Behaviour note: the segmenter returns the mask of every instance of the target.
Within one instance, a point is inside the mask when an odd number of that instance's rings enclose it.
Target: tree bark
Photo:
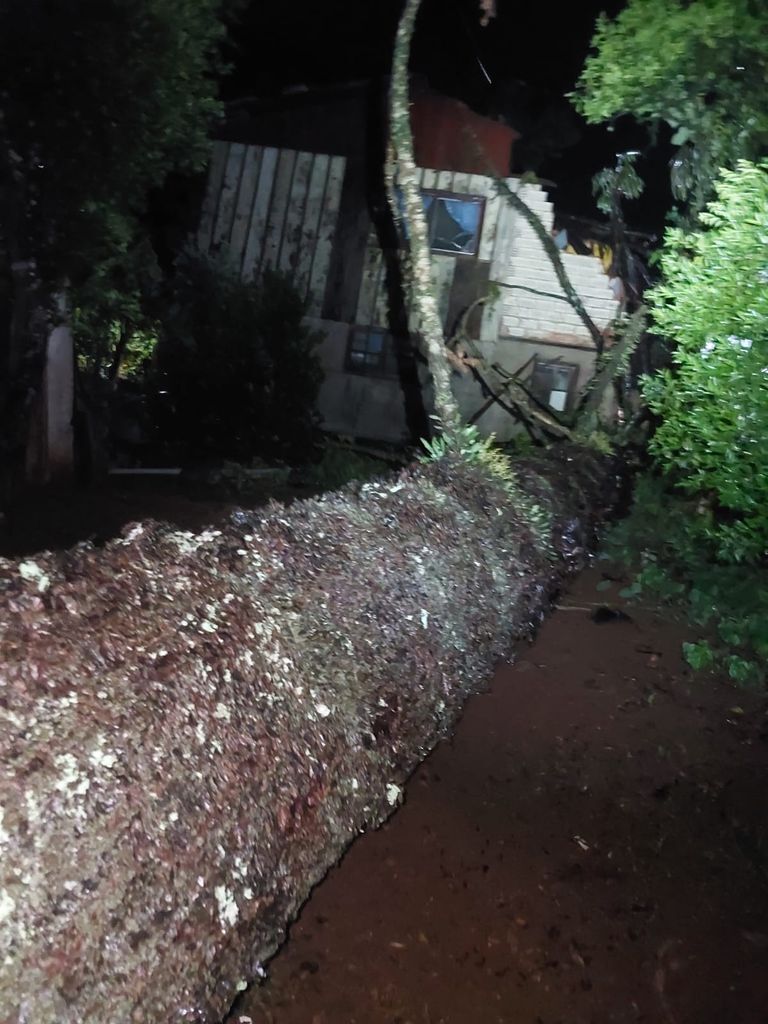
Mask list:
[[[445,339],[434,289],[427,227],[418,182],[410,120],[408,65],[412,35],[421,0],[406,0],[396,36],[390,92],[390,134],[396,172],[396,182],[402,196],[407,231],[410,259],[404,267],[403,277],[411,290],[408,305],[418,322],[434,387],[434,406],[441,432],[449,436],[455,433],[461,422],[457,403],[451,388],[451,372],[445,345]],[[402,211],[398,209],[394,186],[388,189],[393,216],[397,222],[402,219]]]
[[[42,422],[32,423],[35,408],[39,409],[46,348],[51,322],[49,297],[43,285],[29,232],[30,195],[23,162],[13,148],[7,134],[3,113],[0,109],[0,252],[3,299],[0,303],[0,315],[7,319],[0,327],[0,519],[11,519],[16,496],[25,483],[27,450],[32,426],[42,429]]]
[[[545,538],[510,505],[508,493],[487,472],[453,458],[263,515],[235,513],[228,525],[193,536],[150,523],[135,525],[100,551],[88,546],[0,565],[0,1018],[1,1024],[212,1023],[221,1019],[239,989],[258,978],[308,893],[360,831],[379,824],[397,806],[406,777],[453,724],[468,694],[484,686],[495,662],[536,629],[565,573],[578,568],[614,482],[611,466],[582,451],[563,447],[537,461],[516,464],[517,483],[552,514],[552,536]]]

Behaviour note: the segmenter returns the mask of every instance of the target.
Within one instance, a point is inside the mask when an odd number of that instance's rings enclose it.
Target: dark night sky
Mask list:
[[[570,4],[556,19],[550,4],[523,4],[516,0],[498,0],[498,15],[487,28],[480,28],[477,0],[423,0],[414,43],[414,67],[451,85],[461,98],[479,97],[488,86],[476,60],[479,56],[493,79],[518,78],[562,92],[573,85],[586,53],[597,13],[604,8],[613,13],[621,7],[620,0],[596,3],[585,0]],[[342,81],[387,71],[390,63],[393,39],[402,0],[296,0],[279,4],[253,0],[243,12],[233,36],[240,53],[235,79],[237,91],[272,92],[299,82],[309,85]]]
[[[592,173],[613,162],[616,151],[646,148],[647,136],[626,118],[611,134],[602,128],[589,128],[571,113],[563,95],[573,87],[586,57],[597,14],[602,10],[614,15],[623,5],[622,0],[573,0],[556,15],[552,4],[497,0],[497,17],[485,28],[480,27],[478,0],[423,0],[412,51],[412,69],[426,75],[432,87],[464,100],[480,113],[501,114],[535,146],[536,125],[545,144],[558,136],[564,119],[568,129],[560,140],[573,142],[569,147],[540,156],[536,168],[541,177],[558,183],[552,198],[567,212],[596,216],[590,185]],[[281,3],[250,0],[232,31],[232,72],[224,86],[225,98],[274,95],[291,86],[321,86],[388,73],[393,40],[402,0],[285,0]],[[639,167],[649,181],[647,198],[628,207],[627,218],[638,227],[658,227],[669,204],[664,165],[656,158]]]

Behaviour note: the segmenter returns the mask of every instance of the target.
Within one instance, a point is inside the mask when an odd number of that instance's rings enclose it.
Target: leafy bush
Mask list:
[[[760,559],[768,547],[768,393],[768,162],[757,166],[741,160],[736,171],[723,170],[716,186],[717,197],[700,217],[702,229],[692,234],[674,228],[667,233],[661,253],[662,282],[648,294],[656,331],[675,341],[673,368],[645,381],[644,396],[662,422],[652,441],[651,450],[687,493],[710,495],[713,516],[702,523],[718,557],[734,562]]]
[[[112,239],[113,247],[109,255],[94,264],[88,277],[70,289],[71,319],[79,369],[87,380],[94,382],[139,376],[153,354],[157,341],[156,326],[151,306],[160,286],[162,275],[154,250],[146,238],[134,244],[127,227],[122,234],[116,226]]]
[[[683,654],[694,669],[721,667],[740,685],[751,685],[765,682],[765,665],[768,659],[768,572],[764,566],[731,565],[713,560],[709,535],[709,513],[696,502],[670,492],[659,477],[647,476],[639,480],[630,514],[606,536],[601,557],[621,562],[633,570],[634,580],[621,594],[632,599],[646,594],[655,600],[677,605],[684,610],[692,626],[707,632],[708,638],[684,643]]]
[[[242,281],[221,262],[211,261],[197,255],[187,255],[178,265],[170,307],[162,322],[158,361],[164,390],[168,392],[174,415],[165,427],[177,440],[191,447],[197,455],[249,459],[254,453],[300,460],[309,455],[317,425],[315,405],[323,373],[316,350],[322,335],[305,327],[303,302],[282,274],[267,271],[259,285]]]

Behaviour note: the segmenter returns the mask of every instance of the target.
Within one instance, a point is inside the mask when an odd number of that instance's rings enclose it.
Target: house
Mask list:
[[[272,101],[245,100],[231,106],[225,128],[214,144],[197,245],[206,253],[224,253],[243,277],[256,280],[268,266],[286,272],[307,302],[307,319],[326,334],[321,353],[325,374],[318,407],[327,431],[397,444],[413,435],[413,401],[409,402],[409,380],[423,386],[426,375],[408,339],[416,327],[402,307],[397,256],[398,239],[389,216],[384,186],[383,91],[373,83],[354,83],[319,92],[300,90]],[[593,338],[565,299],[542,244],[530,225],[497,192],[495,177],[502,177],[552,232],[553,206],[542,186],[509,175],[516,133],[504,124],[477,115],[461,103],[421,88],[415,88],[412,115],[415,150],[433,254],[434,279],[447,337],[460,322],[485,361],[521,378],[539,401],[559,413],[570,409],[593,375],[596,357]],[[617,316],[618,303],[599,258],[565,252],[564,266],[596,326],[603,332]],[[455,375],[455,391],[464,417],[475,419],[482,431],[506,439],[520,427],[474,375]]]

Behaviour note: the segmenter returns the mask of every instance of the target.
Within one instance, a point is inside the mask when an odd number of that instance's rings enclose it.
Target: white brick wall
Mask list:
[[[506,267],[500,268],[499,281],[513,287],[503,288],[499,335],[591,347],[593,343],[589,332],[566,299],[542,243],[530,225],[516,212],[511,218],[507,228],[509,235]],[[600,260],[592,256],[561,253],[563,265],[591,318],[599,329],[605,328],[618,313],[618,303],[611,290]],[[510,185],[540,218],[548,231],[553,230],[553,208],[541,186],[533,184],[522,185],[511,179]]]

